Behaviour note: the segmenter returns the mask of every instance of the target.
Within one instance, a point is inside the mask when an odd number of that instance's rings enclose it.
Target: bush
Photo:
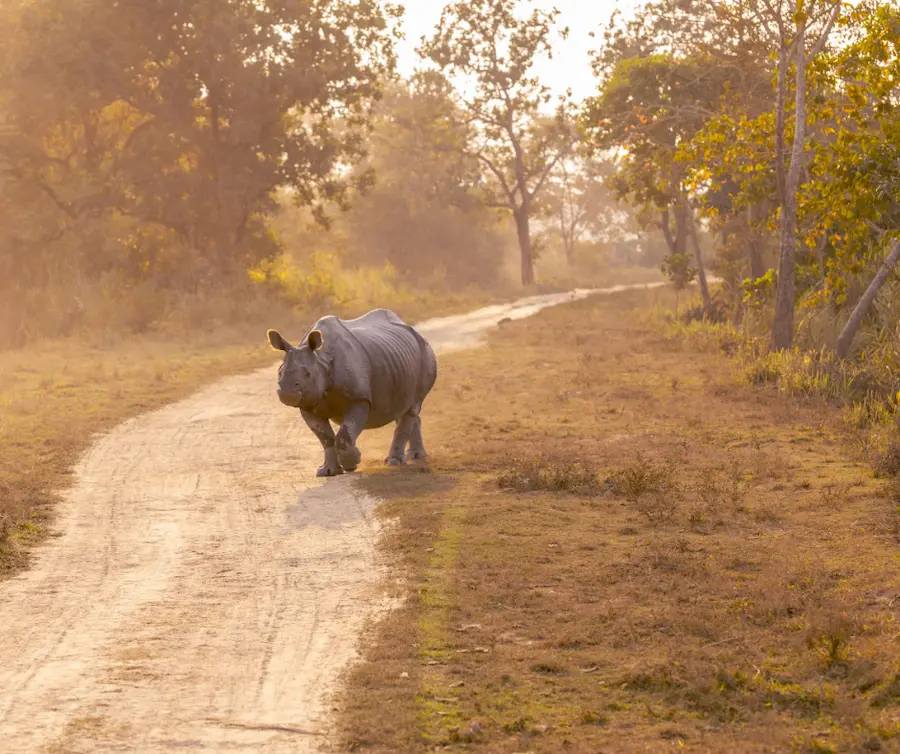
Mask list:
[[[544,458],[513,458],[508,461],[508,470],[497,477],[498,487],[504,490],[519,492],[544,491],[591,495],[599,494],[601,489],[596,472],[591,468],[590,464],[583,461],[555,461]]]
[[[658,522],[670,519],[679,511],[679,489],[675,479],[676,463],[671,460],[656,462],[639,454],[633,462],[607,479],[607,486],[612,494],[623,497],[652,522]]]
[[[713,298],[708,307],[702,304],[689,307],[683,311],[680,317],[682,322],[687,323],[702,321],[713,323],[725,323],[729,321],[729,313],[728,308],[725,302],[718,298]]]

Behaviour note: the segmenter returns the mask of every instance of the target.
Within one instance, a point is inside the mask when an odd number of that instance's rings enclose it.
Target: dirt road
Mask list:
[[[385,574],[376,557],[377,523],[370,514],[375,502],[356,491],[352,474],[323,482],[314,478],[322,450],[296,414],[279,404],[274,391],[275,369],[270,368],[222,381],[188,399],[127,422],[101,438],[78,464],[75,484],[59,508],[58,536],[43,548],[30,572],[0,585],[0,748],[5,752],[204,751],[295,752],[327,750],[328,699],[342,669],[353,659],[362,625],[387,607],[377,588]],[[507,316],[516,319],[589,292],[542,296],[419,325],[438,352],[474,345],[488,328]]]

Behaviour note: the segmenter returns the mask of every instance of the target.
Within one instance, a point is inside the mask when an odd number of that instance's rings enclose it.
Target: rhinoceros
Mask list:
[[[324,446],[324,463],[317,471],[317,476],[334,476],[357,469],[362,457],[355,443],[363,429],[378,428],[395,420],[396,426],[386,464],[395,465],[427,459],[422,437],[420,413],[423,402],[437,379],[437,363],[433,349],[421,334],[390,310],[376,309],[356,319],[346,320],[330,315],[318,320],[297,347],[290,345],[277,330],[268,330],[267,337],[272,348],[286,352],[278,373],[278,396],[285,405],[299,409],[304,420]],[[341,425],[336,435],[331,421]]]

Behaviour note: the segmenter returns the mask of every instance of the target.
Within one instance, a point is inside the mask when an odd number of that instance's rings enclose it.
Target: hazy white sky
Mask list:
[[[549,10],[554,7],[560,10],[559,28],[569,26],[570,34],[566,41],[556,41],[553,61],[540,61],[535,71],[556,94],[571,88],[576,99],[581,99],[592,93],[596,85],[590,69],[589,51],[595,47],[596,41],[588,36],[589,32],[598,30],[607,23],[611,14],[618,8],[626,17],[637,3],[633,0],[533,0],[533,5]],[[414,51],[423,35],[430,35],[440,18],[441,12],[447,0],[406,0],[403,26],[406,37],[398,48],[400,72],[406,75],[412,73],[420,61]]]

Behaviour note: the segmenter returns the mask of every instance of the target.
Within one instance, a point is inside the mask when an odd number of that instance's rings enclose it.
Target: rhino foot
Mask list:
[[[409,450],[406,455],[406,462],[423,462],[427,461],[427,455],[424,450],[422,451],[415,451]]]
[[[405,464],[405,459],[401,457],[389,456],[385,460],[385,464],[389,466],[397,466]]]
[[[318,468],[316,475],[318,477],[331,477],[343,474],[345,470],[340,465],[334,466],[330,466],[326,464]]]
[[[350,472],[355,471],[359,464],[361,459],[361,452],[354,445],[346,449],[338,451],[338,456],[340,463],[344,470]]]

